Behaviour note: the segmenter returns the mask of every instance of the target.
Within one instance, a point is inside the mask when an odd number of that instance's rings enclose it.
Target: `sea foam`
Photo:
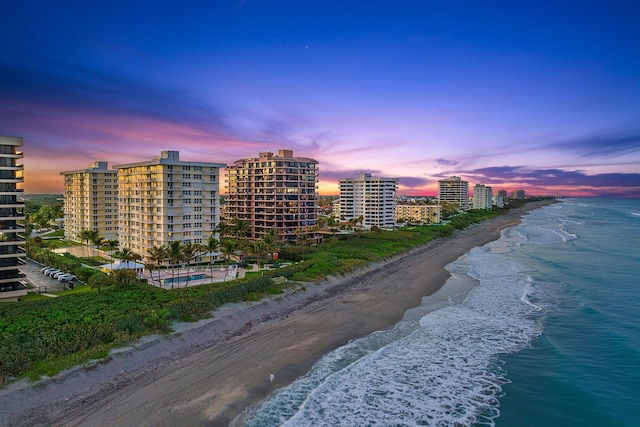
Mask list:
[[[523,239],[516,233],[506,233],[499,241],[470,251],[464,259],[465,266],[481,285],[472,290],[462,304],[450,305],[427,314],[415,322],[401,322],[392,330],[380,331],[362,339],[355,340],[326,356],[314,366],[310,373],[278,392],[261,404],[248,421],[249,426],[281,425],[294,426],[412,425],[493,425],[493,419],[499,415],[498,399],[507,380],[497,361],[500,354],[515,352],[526,346],[541,332],[539,324],[540,307],[530,302],[527,296],[535,287],[524,266],[511,260],[504,255],[506,245],[518,244]],[[560,240],[558,234],[543,231],[526,242]],[[528,224],[527,234],[537,228]]]

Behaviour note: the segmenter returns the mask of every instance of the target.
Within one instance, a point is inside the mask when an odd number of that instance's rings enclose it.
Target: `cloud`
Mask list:
[[[605,157],[625,155],[640,151],[640,129],[628,131],[616,131],[579,138],[559,141],[547,144],[545,148],[552,148],[570,151],[578,153],[580,156],[588,158],[595,157]]]
[[[441,165],[446,166],[454,166],[460,163],[457,161],[444,159],[440,158],[442,159],[436,159],[436,162]]]
[[[634,189],[640,189],[640,174],[634,173],[615,173],[587,174],[583,171],[577,170],[549,169],[534,169],[524,166],[500,166],[475,169],[460,172],[466,179],[475,183],[492,184],[514,183],[529,186],[553,188],[558,187],[584,187],[599,188],[616,187]]]
[[[29,125],[38,121],[56,121],[67,115],[97,116],[117,118],[121,117],[179,124],[201,130],[212,136],[221,136],[232,134],[232,130],[226,125],[223,114],[216,108],[197,99],[187,90],[174,87],[155,86],[149,83],[139,83],[129,79],[87,68],[66,64],[63,68],[42,70],[6,63],[0,63],[0,93],[4,99],[2,110],[4,118],[0,118],[0,123],[7,121],[9,117],[16,118]]]

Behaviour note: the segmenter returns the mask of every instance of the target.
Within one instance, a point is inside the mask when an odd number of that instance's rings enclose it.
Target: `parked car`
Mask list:
[[[62,274],[57,277],[57,280],[62,282],[66,281],[70,281],[76,279],[76,276],[75,276],[71,274]]]
[[[54,269],[56,270],[51,270],[47,275],[53,278],[55,274],[63,272],[60,270]]]
[[[55,271],[56,269],[51,267],[47,267],[41,270],[43,274],[48,275],[51,271]]]
[[[51,276],[55,279],[56,279],[60,276],[62,275],[69,274],[69,273],[62,271],[60,271],[56,273]]]

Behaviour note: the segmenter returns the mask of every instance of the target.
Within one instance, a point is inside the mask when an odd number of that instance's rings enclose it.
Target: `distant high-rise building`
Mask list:
[[[107,162],[101,161],[96,161],[85,169],[72,171],[60,172],[64,177],[64,213],[65,219],[64,228],[66,240],[80,241],[79,234],[85,230],[97,230],[105,240],[117,240],[118,210],[117,171],[108,169]]]
[[[23,158],[23,153],[16,150],[23,145],[23,137],[14,137],[0,136],[0,302],[18,301],[18,298],[27,294],[25,274],[20,270],[20,266],[24,265],[26,255],[23,248],[25,243],[24,233],[26,228],[18,221],[25,221],[24,202],[18,198],[24,190],[17,187],[24,182],[23,167],[17,160]]]
[[[227,176],[227,189],[225,211],[225,217],[229,222],[236,218],[249,222],[250,227],[249,238],[258,240],[273,229],[282,241],[296,240],[298,234],[310,232],[316,224],[317,217],[316,200],[317,172],[317,161],[306,157],[294,157],[292,150],[281,149],[276,156],[271,152],[261,152],[258,157],[241,159],[234,162],[226,168]]]
[[[357,178],[351,178],[341,179],[339,183],[340,193],[340,213],[341,219],[345,220],[362,218],[364,227],[375,226],[383,228],[393,227],[395,223],[396,196],[398,180],[394,178],[376,178],[367,173],[363,173]]]
[[[483,209],[487,210],[492,208],[493,201],[492,192],[492,188],[481,184],[477,184],[474,186],[473,205],[473,209]]]
[[[439,186],[438,197],[438,201],[440,204],[445,203],[457,204],[461,210],[469,210],[469,205],[468,182],[463,180],[459,177],[455,176],[451,176],[450,178],[438,181]]]
[[[501,196],[503,200],[506,200],[508,196],[507,190],[502,189],[498,191],[497,196]]]
[[[512,199],[521,200],[523,200],[525,197],[525,191],[521,189],[516,190],[512,191],[511,196]]]
[[[118,240],[121,247],[128,248],[144,257],[152,247],[166,245],[174,241],[186,243],[204,243],[215,231],[220,219],[219,170],[226,164],[202,162],[180,161],[178,151],[164,150],[150,161],[113,166],[118,170]]]

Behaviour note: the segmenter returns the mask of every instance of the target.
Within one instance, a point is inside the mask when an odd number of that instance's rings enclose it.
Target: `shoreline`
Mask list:
[[[257,403],[273,391],[287,385],[306,373],[321,356],[351,340],[392,326],[403,318],[408,309],[419,306],[424,296],[432,295],[443,287],[450,275],[445,267],[474,247],[483,245],[499,238],[501,230],[518,224],[524,213],[555,202],[551,201],[529,203],[506,214],[490,219],[386,261],[342,277],[334,277],[317,284],[307,284],[305,290],[255,303],[240,303],[224,306],[214,312],[216,317],[188,325],[179,325],[176,333],[166,337],[151,337],[133,346],[115,351],[109,361],[97,363],[88,369],[80,367],[34,384],[25,383],[13,384],[0,391],[0,425],[205,425],[212,426],[227,425],[247,408]],[[269,373],[275,373],[275,382],[269,382]]]

